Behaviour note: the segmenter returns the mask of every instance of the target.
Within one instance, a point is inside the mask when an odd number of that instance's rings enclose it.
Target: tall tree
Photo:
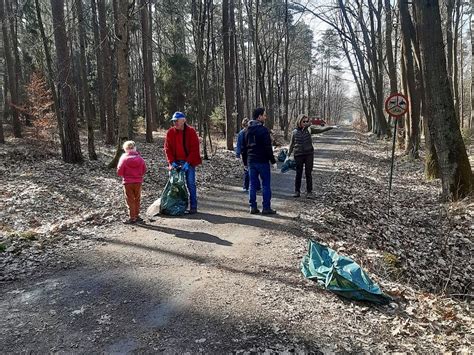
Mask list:
[[[150,39],[151,35],[149,25],[149,18],[147,0],[141,0],[141,18],[142,40],[143,75],[145,103],[146,142],[150,143],[153,142],[152,127],[154,121],[152,105],[151,81],[153,81],[153,73],[151,59],[151,43]]]
[[[358,15],[356,16],[358,23],[362,28],[363,40],[367,54],[364,53],[361,47],[360,42],[353,24],[350,19],[346,5],[342,0],[338,0],[338,4],[342,14],[341,16],[348,31],[348,37],[355,53],[360,71],[364,79],[372,105],[372,108],[375,114],[374,129],[379,136],[387,135],[390,138],[391,133],[388,127],[383,110],[383,85],[382,74],[380,70],[380,61],[384,60],[380,56],[381,44],[380,25],[380,6],[374,14],[375,8],[372,1],[369,0],[369,7],[370,31],[366,26],[361,4],[357,2],[359,6]],[[365,61],[366,55],[370,60],[367,66]],[[375,44],[378,36],[379,44]],[[374,17],[378,20],[376,25]],[[351,9],[350,13],[355,13]],[[368,36],[370,32],[373,36]],[[373,72],[368,72],[370,68]]]
[[[117,18],[116,35],[116,45],[115,43],[117,62],[117,107],[116,109],[118,117],[118,137],[117,148],[115,156],[109,165],[109,167],[116,167],[122,152],[122,145],[128,138],[129,98],[129,78],[128,80],[129,68],[129,9],[130,4],[128,0],[121,0],[117,2],[114,2],[114,10]]]
[[[21,52],[20,43],[18,37],[18,23],[19,5],[17,1],[12,1],[10,0],[5,3],[6,7],[7,16],[9,19],[10,31],[11,43],[13,51],[14,57],[15,76],[18,99],[18,103],[20,107],[25,100],[25,92],[24,87],[23,72],[20,57],[20,50]],[[22,112],[25,119],[25,122],[28,126],[30,123],[30,118],[28,113]]]
[[[153,68],[154,59],[153,54],[153,39],[152,35],[153,31],[152,12],[151,2],[147,3],[148,9],[148,36],[149,34],[148,42],[149,44],[148,49],[149,63],[148,68],[150,79],[151,105],[151,111],[153,121],[152,125],[155,130],[158,126],[162,126],[163,123],[159,116],[157,93],[155,80],[155,76]]]
[[[103,71],[104,103],[106,111],[106,137],[105,142],[112,145],[115,141],[115,129],[116,127],[114,110],[113,105],[112,85],[113,79],[113,63],[108,33],[108,29],[106,19],[106,1],[98,1],[97,6],[99,22],[99,28],[101,48],[100,49],[104,60],[100,63],[104,66],[97,71]]]
[[[74,101],[74,97],[72,77],[72,65],[69,53],[68,44],[68,40],[66,32],[66,27],[64,19],[64,0],[51,0],[51,5],[53,21],[54,35],[56,48],[58,79],[58,83],[60,94],[60,103],[61,115],[63,120],[64,136],[64,161],[70,163],[77,163],[82,162],[83,158],[82,156],[77,121],[76,107]]]
[[[0,114],[0,144],[4,144],[5,142],[4,132],[3,123],[3,114]],[[4,91],[0,90],[0,102],[4,101],[3,100],[3,92]]]
[[[392,29],[393,25],[392,20],[392,8],[389,0],[384,0],[385,12],[385,36],[386,52],[388,71],[389,78],[390,84],[390,93],[397,93],[397,72],[393,53],[392,38]]]
[[[58,130],[61,147],[62,156],[63,160],[65,159],[64,142],[64,131],[63,122],[60,110],[60,105],[57,93],[56,87],[54,84],[54,76],[51,55],[46,34],[44,29],[39,1],[40,0],[35,0],[35,6],[38,24],[40,31],[43,47],[44,53],[46,60],[46,64],[48,72],[48,83],[53,97],[55,114],[58,125]]]
[[[238,42],[236,30],[235,16],[234,11],[231,11],[230,14],[231,38],[231,44],[233,47],[233,55],[234,61],[233,61],[235,80],[235,98],[236,96],[235,104],[237,113],[236,126],[236,131],[238,132],[240,128],[241,121],[243,120],[244,116],[243,100],[242,95],[240,82],[239,67],[239,59]],[[234,8],[234,0],[230,0],[232,1],[231,7]]]
[[[431,116],[427,117],[429,129],[437,153],[441,177],[443,193],[447,198],[455,201],[466,196],[472,192],[474,185],[473,176],[465,147],[457,121],[446,63],[446,57],[438,54],[444,52],[444,46],[438,0],[421,0],[414,3],[416,11],[416,20],[419,24],[419,36],[422,60],[423,81],[426,93],[426,105],[431,108]]]
[[[400,1],[399,5],[401,24],[401,30],[403,46],[402,47],[403,59],[404,57],[403,63],[406,75],[404,77],[406,81],[410,102],[409,111],[406,116],[407,120],[406,126],[407,130],[407,138],[406,151],[412,159],[416,159],[419,155],[420,133],[420,100],[419,89],[416,84],[417,73],[416,64],[413,57],[414,50],[413,49],[412,44],[417,42],[415,36],[415,29],[409,12],[408,5],[405,1]]]
[[[4,52],[6,61],[8,77],[8,81],[10,94],[10,100],[12,107],[12,123],[14,136],[18,138],[22,137],[21,127],[18,110],[19,100],[16,75],[14,59],[11,54],[12,50],[10,43],[10,35],[8,29],[8,25],[7,20],[5,14],[5,7],[4,0],[0,0],[0,20],[2,24],[2,29]]]
[[[225,106],[226,128],[226,145],[228,150],[233,150],[233,144],[235,129],[233,117],[234,105],[234,79],[235,75],[233,66],[235,57],[233,60],[234,52],[234,45],[232,41],[232,26],[230,23],[231,19],[230,12],[234,12],[233,0],[223,0],[222,5],[222,21],[223,43],[224,73],[224,84]]]
[[[88,155],[90,160],[97,160],[97,155],[95,151],[94,136],[94,120],[91,100],[87,74],[86,51],[86,32],[82,0],[75,0],[76,10],[78,15],[79,31],[80,55],[80,62],[81,82],[84,99],[85,111],[87,125],[88,139]]]
[[[101,134],[105,136],[107,124],[106,123],[106,113],[105,108],[103,103],[105,103],[104,84],[103,70],[104,66],[103,62],[102,47],[99,32],[99,27],[97,15],[97,7],[96,0],[91,0],[92,20],[92,24],[94,39],[95,50],[94,50],[96,58],[97,74],[96,84],[95,86],[97,89],[97,98],[99,110],[99,125]]]
[[[283,85],[283,121],[281,122],[281,126],[284,130],[284,138],[288,140],[289,122],[289,65],[290,55],[289,51],[290,43],[290,20],[288,4],[288,0],[285,0],[285,34],[284,57],[284,66],[282,79],[284,84]]]
[[[469,128],[473,128],[474,126],[474,18],[472,9],[474,9],[474,0],[471,0],[470,26],[471,48],[471,76],[470,97],[471,95],[470,104],[470,112],[469,125],[468,123]]]

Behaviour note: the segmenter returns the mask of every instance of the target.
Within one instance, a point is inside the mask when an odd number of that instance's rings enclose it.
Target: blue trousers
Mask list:
[[[249,173],[249,169],[246,167],[244,167],[243,180],[243,189],[245,190],[249,190],[250,182]],[[261,189],[261,186],[260,179],[257,179],[257,191]]]
[[[271,180],[270,163],[269,162],[265,163],[248,163],[250,184],[249,197],[249,204],[251,208],[257,208],[256,195],[258,187],[260,182],[259,175],[261,179],[262,191],[262,195],[263,201],[262,203],[263,209],[271,209]]]

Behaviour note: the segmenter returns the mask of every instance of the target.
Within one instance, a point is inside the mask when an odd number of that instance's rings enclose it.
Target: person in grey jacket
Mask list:
[[[314,153],[314,148],[312,142],[311,129],[310,131],[311,122],[308,116],[303,114],[300,114],[297,119],[296,124],[297,127],[293,130],[290,144],[287,157],[290,157],[293,152],[296,165],[295,190],[293,197],[300,197],[300,193],[303,171],[303,166],[305,170],[306,188],[306,197],[311,199],[313,187],[312,176]],[[313,133],[321,133],[329,130],[335,127],[328,126],[317,130]]]

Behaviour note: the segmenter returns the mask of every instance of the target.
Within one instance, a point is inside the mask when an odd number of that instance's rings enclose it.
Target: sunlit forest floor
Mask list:
[[[119,223],[126,213],[120,183],[114,171],[106,168],[114,152],[113,148],[97,144],[98,160],[75,165],[61,163],[56,147],[30,138],[9,140],[0,149],[1,200],[0,213],[0,284],[3,291],[0,300],[0,340],[6,352],[36,351],[57,352],[186,352],[318,352],[457,351],[472,352],[472,264],[474,203],[471,197],[452,205],[440,202],[440,183],[423,179],[423,159],[412,161],[397,153],[390,204],[388,200],[388,177],[390,166],[390,142],[373,140],[369,135],[355,132],[347,127],[315,137],[314,199],[292,198],[294,173],[273,172],[272,188],[278,215],[273,218],[249,215],[245,195],[241,191],[241,167],[232,152],[219,148],[197,171],[201,213],[192,217],[147,220],[146,227],[126,227]],[[388,306],[374,306],[366,303],[345,301],[304,279],[299,270],[299,262],[305,253],[307,238],[312,238],[356,260],[395,301]],[[167,178],[163,147],[163,132],[157,132],[154,144],[144,144],[144,136],[137,137],[138,147],[149,167],[143,187],[143,211],[159,196]]]

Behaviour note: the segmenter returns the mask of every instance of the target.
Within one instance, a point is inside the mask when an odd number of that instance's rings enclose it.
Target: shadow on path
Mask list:
[[[186,253],[170,250],[168,250],[154,246],[149,246],[141,244],[135,242],[131,242],[114,238],[109,240],[108,243],[145,250],[168,255],[175,257],[181,258],[200,264],[205,264],[210,265],[220,270],[236,274],[240,274],[259,279],[269,279],[294,287],[304,287],[303,279],[299,277],[294,280],[290,280],[285,274],[289,273],[294,274],[299,276],[299,271],[295,268],[269,267],[268,265],[259,266],[253,265],[249,265],[257,270],[253,271],[242,269],[232,266],[225,260],[221,260],[191,253]],[[318,292],[323,292],[325,291],[316,287],[311,291]],[[262,272],[261,268],[267,270],[266,272]],[[240,265],[237,262],[236,265]]]
[[[183,230],[179,230],[165,227],[148,224],[136,224],[136,226],[141,228],[158,231],[166,234],[170,234],[180,238],[211,243],[214,243],[220,245],[226,246],[230,246],[234,243],[219,238],[219,237],[207,233],[199,232],[191,232]]]

